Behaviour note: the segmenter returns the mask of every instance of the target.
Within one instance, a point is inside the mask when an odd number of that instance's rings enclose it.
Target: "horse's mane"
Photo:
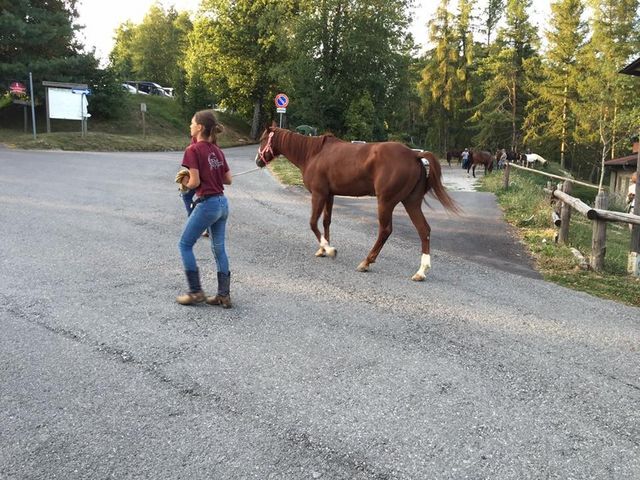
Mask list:
[[[282,149],[290,152],[294,155],[300,158],[308,158],[319,152],[328,139],[335,139],[334,135],[311,136],[307,136],[281,128],[274,129],[279,135],[279,142]]]

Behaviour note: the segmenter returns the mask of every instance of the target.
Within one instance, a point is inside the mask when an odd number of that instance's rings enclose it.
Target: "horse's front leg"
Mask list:
[[[357,271],[364,272],[368,271],[370,264],[375,262],[380,252],[386,241],[392,232],[392,215],[395,204],[393,205],[388,204],[378,199],[378,208],[379,230],[376,242],[367,256],[357,267]]]
[[[330,257],[335,257],[337,254],[337,249],[331,246],[330,245],[330,227],[332,216],[332,211],[334,199],[334,195],[327,195],[326,202],[324,208],[323,214],[323,218],[324,238],[321,238],[321,248],[323,248],[326,255]]]
[[[417,281],[421,281],[425,280],[427,272],[431,269],[430,248],[430,235],[431,229],[421,209],[421,203],[422,199],[421,199],[407,203],[403,202],[404,207],[408,214],[418,233],[421,240],[422,255],[421,256],[420,266],[417,272],[412,276],[412,280]]]
[[[327,204],[330,200],[331,208],[333,203],[333,199],[330,195],[312,192],[312,210],[310,220],[310,227],[319,242],[319,248],[314,255],[318,257],[323,257],[327,255],[331,256],[335,256],[336,252],[335,248],[331,247],[327,238],[323,235],[321,233],[317,226],[318,220],[322,212],[327,209]],[[327,229],[325,225],[325,232]]]
[[[475,176],[475,171],[476,167],[475,163],[472,167],[472,172],[473,178],[477,178]]]

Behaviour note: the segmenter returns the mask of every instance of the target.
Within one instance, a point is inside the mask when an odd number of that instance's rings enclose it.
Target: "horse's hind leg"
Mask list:
[[[380,252],[386,241],[392,232],[392,215],[395,205],[392,205],[382,202],[378,198],[378,213],[379,227],[378,236],[374,245],[365,259],[357,266],[357,271],[364,272],[368,271],[370,264],[375,262]]]
[[[422,281],[426,278],[426,274],[431,267],[430,250],[430,235],[431,229],[421,209],[421,205],[422,197],[418,200],[413,200],[410,202],[402,202],[408,214],[418,233],[421,240],[422,253],[420,266],[417,272],[412,276],[412,280],[417,281]]]
[[[331,222],[334,197],[333,195],[328,195],[324,208],[323,215],[324,240],[327,243],[323,245],[323,241],[321,238],[321,244],[323,249],[327,256],[331,257],[335,257],[337,254],[337,249],[331,246],[330,245],[330,226]]]

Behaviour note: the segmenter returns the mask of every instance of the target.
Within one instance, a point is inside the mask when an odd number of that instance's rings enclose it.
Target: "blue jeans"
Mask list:
[[[181,193],[180,195],[185,206],[187,213],[188,217],[191,214],[192,210],[193,210],[191,206],[196,191],[197,190],[194,189],[190,190],[185,193]]]
[[[188,218],[179,242],[179,248],[182,258],[184,269],[188,271],[194,271],[198,269],[193,249],[195,244],[204,230],[208,229],[211,242],[211,247],[217,266],[217,272],[229,274],[229,264],[225,248],[225,237],[226,223],[229,212],[228,201],[224,195],[209,197],[196,205]]]

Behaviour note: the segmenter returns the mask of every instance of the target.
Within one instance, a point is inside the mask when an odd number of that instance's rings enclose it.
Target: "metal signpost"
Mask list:
[[[72,93],[81,95],[80,107],[81,115],[81,132],[83,136],[87,133],[87,118],[89,115],[86,111],[86,96],[91,93],[90,89],[86,88],[84,89],[72,89]]]
[[[286,107],[288,106],[289,100],[288,96],[283,93],[278,93],[275,98],[275,104],[277,108],[277,111],[280,115],[279,125],[281,129],[283,126],[283,114],[286,114]]]
[[[145,114],[147,110],[147,106],[145,102],[140,104],[140,109],[142,117],[143,139],[144,138],[146,138],[146,131]]]

